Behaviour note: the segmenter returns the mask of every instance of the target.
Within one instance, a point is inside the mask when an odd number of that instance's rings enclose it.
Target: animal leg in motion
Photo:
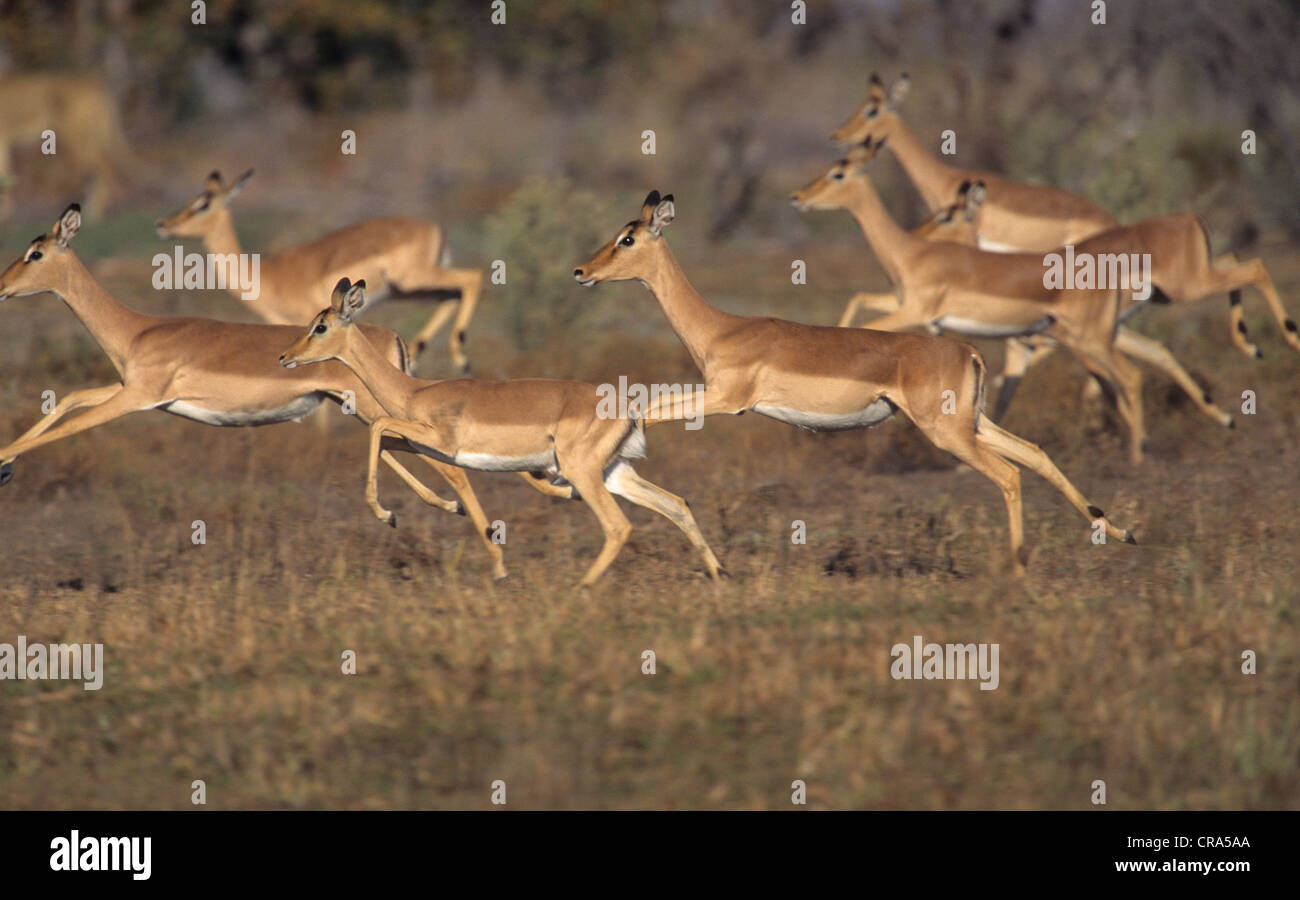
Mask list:
[[[716,580],[723,567],[711,550],[699,529],[688,504],[681,498],[657,486],[638,475],[630,464],[624,463],[611,472],[605,482],[610,491],[639,505],[653,510],[668,518],[683,531],[702,556],[710,578]]]
[[[1117,350],[1132,358],[1148,363],[1171,377],[1193,401],[1202,413],[1224,426],[1233,427],[1233,417],[1213,404],[1208,394],[1201,389],[1165,346],[1138,333],[1121,326],[1117,333],[1115,345]]]
[[[837,327],[851,327],[856,316],[863,310],[875,311],[885,314],[897,311],[900,305],[897,296],[893,294],[875,293],[859,293],[850,298],[838,323]]]
[[[23,437],[0,450],[0,463],[7,466],[20,456],[37,448],[106,423],[132,412],[150,408],[159,401],[155,398],[148,399],[120,384],[112,394],[76,417],[29,437]],[[105,389],[93,389],[100,392]]]
[[[1210,292],[1229,292],[1232,323],[1232,337],[1235,345],[1246,354],[1258,358],[1262,357],[1261,351],[1246,339],[1246,327],[1242,318],[1240,289],[1252,285],[1262,293],[1275,319],[1283,331],[1283,337],[1292,348],[1300,351],[1300,338],[1295,321],[1289,317],[1273,283],[1261,260],[1256,259],[1246,262],[1237,262],[1226,270],[1213,269],[1204,277]]]
[[[727,400],[718,390],[698,392],[690,385],[684,385],[681,397],[669,396],[666,400],[662,396],[653,402],[643,416],[643,423],[647,427],[664,422],[705,417],[712,415],[743,413],[747,407],[742,404]]]
[[[422,426],[389,417],[379,417],[370,424],[370,448],[366,494],[366,499],[377,518],[395,528],[396,515],[381,506],[378,500],[378,460],[385,437],[429,443],[428,430]],[[466,512],[475,526],[492,560],[494,577],[500,579],[506,576],[502,551],[489,535],[490,525],[470,485],[465,470],[428,458],[429,464],[442,475],[457,493]]]
[[[118,383],[98,388],[79,390],[68,394],[56,404],[55,408],[12,443],[18,444],[38,436],[54,425],[65,415],[80,408],[97,405],[112,397],[122,389],[122,385]],[[10,457],[0,455],[0,463],[9,464],[14,460]]]
[[[589,461],[581,460],[567,468],[561,459],[561,471],[567,480],[576,488],[599,522],[605,537],[604,544],[596,559],[578,584],[579,589],[588,587],[600,578],[626,542],[631,532],[631,525],[605,484],[599,469]]]
[[[430,282],[425,288],[451,288],[460,290],[461,297],[454,308],[449,307],[445,315],[441,307],[419,332],[414,342],[414,353],[418,357],[436,332],[445,324],[446,318],[454,312],[455,316],[449,340],[450,357],[453,364],[461,374],[469,374],[470,364],[465,351],[469,324],[475,312],[482,289],[483,275],[481,271],[469,269],[438,269],[434,270],[428,277]]]

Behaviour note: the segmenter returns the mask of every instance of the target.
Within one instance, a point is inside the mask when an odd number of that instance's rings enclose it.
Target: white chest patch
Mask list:
[[[322,401],[321,397],[309,394],[298,398],[282,408],[261,410],[212,410],[184,401],[176,400],[159,404],[156,408],[194,421],[216,426],[250,426],[279,423],[299,420],[317,408]]]
[[[550,471],[557,465],[554,451],[547,452],[523,457],[510,457],[476,453],[457,453],[453,459],[455,465],[469,469],[483,471]]]
[[[841,414],[814,413],[796,409],[784,408],[760,403],[751,408],[760,414],[797,427],[818,431],[845,430],[871,427],[889,418],[897,410],[887,398],[880,398],[859,411],[851,413]]]
[[[1054,321],[1051,316],[1047,316],[1027,326],[1009,326],[992,322],[959,318],[949,315],[935,319],[934,324],[942,330],[967,336],[991,338],[1012,337],[1035,334],[1050,328]]]

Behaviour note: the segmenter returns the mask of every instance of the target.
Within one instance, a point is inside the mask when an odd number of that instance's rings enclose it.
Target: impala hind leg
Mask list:
[[[605,539],[602,549],[578,585],[579,589],[588,587],[600,578],[626,542],[631,532],[631,526],[614,497],[606,487],[600,471],[590,466],[577,466],[572,470],[565,468],[561,461],[561,469],[566,479],[572,483],[600,523]]]
[[[460,300],[452,299],[440,301],[432,316],[426,322],[412,342],[413,357],[418,363],[418,358],[434,335],[443,328],[455,313]]]
[[[1112,525],[1100,508],[1090,503],[1064,475],[1045,452],[1036,445],[1013,434],[986,419],[981,418],[975,438],[977,443],[1003,457],[1031,469],[1057,488],[1076,509],[1091,521],[1104,521],[1107,536],[1128,543],[1137,543],[1130,532]]]
[[[978,442],[975,434],[967,429],[967,421],[926,434],[936,446],[951,453],[972,468],[988,477],[1002,492],[1008,515],[1012,575],[1024,576],[1027,555],[1024,546],[1023,515],[1019,469]]]
[[[1247,330],[1242,317],[1240,288],[1251,286],[1256,287],[1264,297],[1276,321],[1283,331],[1283,337],[1293,349],[1300,351],[1300,335],[1297,331],[1297,324],[1288,314],[1268,273],[1261,260],[1256,259],[1245,262],[1238,262],[1225,270],[1212,269],[1205,279],[1207,287],[1206,293],[1229,291],[1233,341],[1239,350],[1260,359],[1263,353],[1246,339]]]
[[[1164,345],[1123,327],[1119,327],[1115,343],[1116,349],[1130,357],[1148,363],[1166,374],[1175,381],[1192,400],[1202,413],[1227,427],[1233,427],[1233,417],[1213,404],[1210,395],[1197,384]]]
[[[669,519],[682,531],[701,554],[710,578],[717,580],[724,568],[711,550],[699,529],[687,502],[680,497],[662,489],[638,475],[630,464],[624,463],[615,468],[604,481],[611,492],[641,506],[654,510]]]
[[[1146,438],[1141,391],[1142,373],[1125,358],[1117,354],[1103,355],[1078,351],[1078,348],[1073,348],[1085,366],[1093,375],[1103,380],[1114,392],[1117,408],[1129,431],[1129,452],[1131,463],[1140,463],[1144,457]]]
[[[449,341],[449,347],[452,364],[463,374],[469,374],[470,364],[465,351],[468,326],[476,310],[483,283],[483,273],[478,270],[437,268],[421,279],[421,287],[428,289],[459,289],[461,296],[459,301],[451,301],[436,312],[421,330],[414,341],[414,353],[419,356],[433,336],[445,323],[447,318],[455,314]]]

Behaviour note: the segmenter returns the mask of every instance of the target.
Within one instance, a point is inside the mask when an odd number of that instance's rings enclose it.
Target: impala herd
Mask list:
[[[377,496],[380,459],[427,504],[471,518],[498,578],[506,576],[503,555],[465,470],[515,472],[542,494],[586,502],[604,531],[604,546],[579,583],[591,586],[607,569],[632,531],[614,496],[659,512],[683,530],[714,580],[724,571],[683,499],[638,476],[631,462],[645,455],[647,428],[665,421],[751,411],[802,429],[866,429],[901,411],[934,443],[998,485],[1008,510],[1011,572],[1023,574],[1025,557],[1019,467],[1026,466],[1053,484],[1100,534],[1134,543],[1076,488],[1041,449],[997,425],[1029,363],[1059,345],[1113,394],[1128,431],[1130,459],[1141,462],[1145,437],[1138,360],[1168,374],[1209,418],[1231,428],[1233,417],[1215,405],[1166,348],[1123,324],[1148,302],[1189,303],[1219,292],[1229,294],[1235,346],[1256,357],[1241,317],[1241,288],[1259,289],[1293,348],[1300,340],[1261,261],[1212,254],[1204,222],[1191,215],[1168,215],[1125,226],[1078,194],[949,166],[925,149],[897,112],[910,84],[905,75],[888,90],[873,74],[866,101],[832,136],[846,155],[790,199],[800,210],[844,210],[853,215],[893,286],[893,293],[853,295],[836,327],[734,315],[714,307],[693,288],[663,233],[675,217],[674,198],[651,191],[638,214],[573,273],[579,285],[635,279],[648,288],[703,377],[703,391],[687,389],[616,417],[603,414],[596,385],[544,379],[427,381],[414,377],[415,361],[433,336],[450,322],[450,362],[467,375],[466,334],[484,284],[481,271],[447,266],[443,231],[431,222],[401,218],[367,220],[261,258],[260,296],[248,303],[267,325],[148,315],[119,304],[98,284],[70,247],[82,221],[75,204],[0,275],[0,300],[50,291],[62,298],[113,362],[121,381],[71,393],[29,430],[0,450],[0,485],[12,478],[14,460],[32,450],[139,410],[160,410],[210,425],[246,427],[301,419],[327,399],[351,406],[371,432],[366,500],[380,521],[397,524]],[[241,254],[230,206],[252,171],[228,184],[214,171],[195,200],[156,224],[159,237],[199,239],[209,254]],[[1150,261],[1149,284],[1046,286],[1045,253],[1104,258],[1136,254]],[[871,184],[871,162],[883,148],[892,151],[934,216],[910,233],[897,225]],[[355,321],[364,308],[388,297],[440,299],[410,350],[395,331]],[[985,414],[986,369],[978,350],[940,334],[1008,341],[995,414]],[[415,454],[453,488],[459,500],[442,499],[397,459],[396,453]],[[879,314],[862,328],[850,327],[864,311]]]

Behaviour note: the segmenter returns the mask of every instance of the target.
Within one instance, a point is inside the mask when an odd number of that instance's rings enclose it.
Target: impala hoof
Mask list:
[[[462,516],[466,516],[467,512],[463,502],[457,501],[455,509],[453,511],[455,515]]]
[[[1125,533],[1124,542],[1128,544],[1136,545],[1137,541],[1131,531],[1126,531]]]
[[[397,528],[397,518],[395,512],[390,512],[386,524],[393,528]]]
[[[13,479],[13,469],[12,464],[6,463],[1,465],[0,466],[0,486],[3,486]]]
[[[1226,427],[1229,429],[1235,430],[1236,426],[1236,420],[1230,417],[1229,418],[1226,423]]]
[[[1264,355],[1260,349],[1256,348],[1254,352],[1254,358],[1258,360],[1264,358]]]

